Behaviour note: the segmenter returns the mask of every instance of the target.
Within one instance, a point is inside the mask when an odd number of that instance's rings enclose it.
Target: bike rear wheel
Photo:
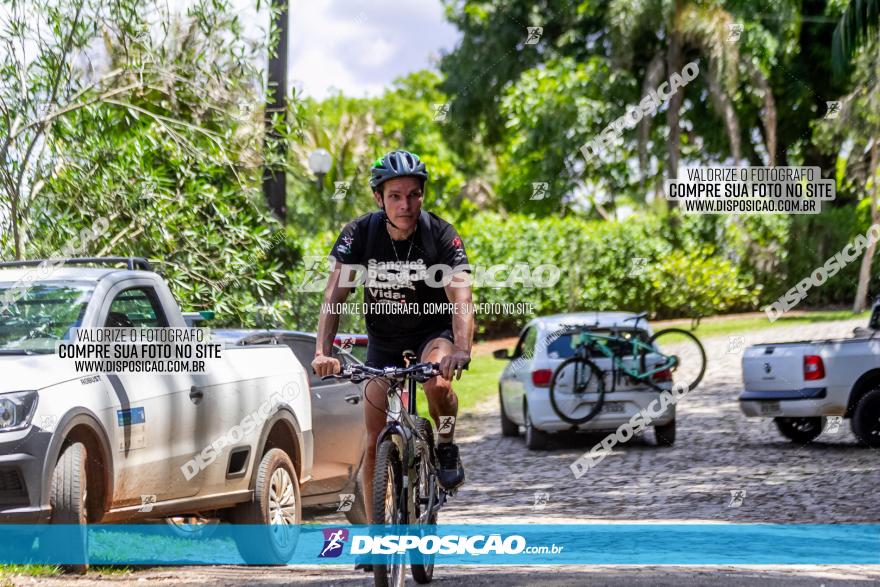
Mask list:
[[[660,379],[685,386],[688,391],[694,390],[704,377],[706,366],[706,356],[704,348],[696,336],[686,330],[673,328],[658,331],[647,342],[668,359],[658,358],[653,364],[647,363],[645,355],[642,356],[643,372],[649,371],[663,365],[668,365],[668,368],[654,375],[651,379],[656,380]]]
[[[588,359],[581,357],[571,357],[558,366],[551,379],[549,394],[552,408],[563,421],[576,425],[585,423],[598,415],[604,405],[605,389],[604,374],[595,363]]]
[[[439,501],[439,487],[436,477],[432,472],[437,469],[434,454],[434,445],[433,430],[429,421],[423,418],[417,418],[417,432],[424,441],[420,455],[417,478],[413,478],[413,501],[411,521],[421,527],[420,535],[432,534],[437,521],[437,512],[433,510]],[[411,560],[411,572],[416,583],[423,584],[431,583],[433,577],[435,555],[431,554],[427,555],[414,551]]]
[[[402,496],[403,489],[401,460],[398,449],[392,439],[388,438],[379,445],[376,455],[373,500],[373,525],[401,525],[407,523],[402,507],[403,503]],[[401,587],[405,584],[406,566],[406,555],[388,554],[387,564],[373,564],[374,579],[376,587]]]

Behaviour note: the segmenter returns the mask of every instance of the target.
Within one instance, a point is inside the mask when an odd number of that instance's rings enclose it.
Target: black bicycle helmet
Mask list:
[[[370,186],[375,191],[387,180],[399,177],[410,176],[420,178],[424,183],[428,178],[425,164],[416,155],[404,150],[395,150],[376,160],[371,170]]]

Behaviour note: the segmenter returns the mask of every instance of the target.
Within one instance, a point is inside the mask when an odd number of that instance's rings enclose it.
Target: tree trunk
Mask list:
[[[680,151],[680,112],[683,101],[683,90],[679,88],[670,99],[666,115],[666,120],[668,129],[667,148],[668,155],[667,172],[667,179],[677,179]],[[671,30],[667,55],[667,71],[670,76],[681,71],[683,64],[682,38],[678,31]],[[676,207],[677,201],[667,201],[670,211]],[[676,5],[676,15],[679,9]],[[673,15],[673,22],[677,19]]]
[[[765,145],[768,155],[768,166],[776,166],[777,146],[777,114],[775,101],[770,84],[758,67],[753,64],[749,58],[743,60],[749,73],[751,79],[755,86],[759,88],[762,94],[763,104],[761,115],[764,128]]]
[[[739,123],[733,104],[723,88],[718,76],[717,70],[710,62],[709,73],[707,77],[709,90],[714,106],[723,119],[729,140],[731,152],[735,165],[740,165],[742,159],[740,130]]]
[[[640,184],[644,189],[644,182],[648,171],[647,148],[647,144],[649,140],[651,124],[650,116],[643,116],[638,125],[638,153],[640,168]],[[657,53],[648,65],[642,87],[642,99],[646,96],[660,84],[664,71],[664,57],[662,53]]]
[[[860,268],[857,290],[853,308],[854,314],[864,311],[867,306],[867,297],[870,280],[873,257],[876,249],[876,242],[870,242],[864,253]],[[873,184],[872,194],[870,196],[870,212],[872,225],[880,223],[880,211],[878,211],[878,179],[878,142],[880,138],[874,137],[872,141],[871,155],[870,174]]]

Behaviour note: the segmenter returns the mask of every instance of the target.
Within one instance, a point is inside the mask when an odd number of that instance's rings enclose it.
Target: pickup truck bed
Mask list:
[[[876,441],[866,427],[873,427],[867,420],[877,420],[868,404],[873,404],[874,400],[865,398],[876,390],[880,399],[880,331],[871,328],[880,309],[878,305],[867,329],[858,329],[859,337],[841,339],[788,342],[753,345],[745,350],[742,361],[743,391],[739,398],[741,410],[747,417],[771,417],[776,419],[782,433],[794,440],[784,427],[793,426],[800,428],[803,434],[794,434],[802,439],[819,436],[828,417],[853,418],[853,427],[860,441],[870,444]]]

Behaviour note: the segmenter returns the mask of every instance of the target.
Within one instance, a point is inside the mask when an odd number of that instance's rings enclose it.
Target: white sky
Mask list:
[[[288,82],[300,89],[308,96],[321,99],[338,89],[347,95],[358,97],[379,95],[397,77],[425,68],[435,69],[441,51],[451,51],[461,37],[458,31],[444,19],[441,0],[292,0]]]

